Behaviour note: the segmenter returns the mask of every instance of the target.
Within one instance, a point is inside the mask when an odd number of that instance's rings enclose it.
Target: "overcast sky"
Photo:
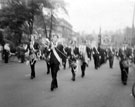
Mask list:
[[[87,33],[90,33],[94,31],[97,33],[99,32],[100,25],[101,27],[103,32],[106,31],[114,31],[118,29],[121,29],[127,26],[131,27],[132,25],[133,12],[135,0],[64,0],[68,3],[67,5],[67,9],[69,13],[69,19],[68,17],[69,22],[73,25],[73,29],[76,31],[83,31]]]

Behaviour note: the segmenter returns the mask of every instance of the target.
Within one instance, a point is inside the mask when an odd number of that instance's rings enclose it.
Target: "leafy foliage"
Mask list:
[[[5,32],[8,34],[4,34],[4,40],[8,40],[13,42],[15,45],[19,45],[21,42],[23,37],[22,35],[24,31],[27,35],[31,35],[33,32],[33,25],[36,24],[38,26],[43,26],[43,27],[45,30],[48,25],[48,28],[51,24],[52,22],[52,27],[50,27],[50,32],[53,29],[56,22],[56,19],[54,15],[50,18],[46,19],[47,16],[42,16],[41,6],[43,3],[43,6],[52,10],[56,9],[61,8],[67,13],[65,7],[63,6],[65,6],[64,2],[63,2],[59,0],[28,0],[28,4],[26,5],[24,1],[25,0],[12,0],[12,1],[8,3],[8,5],[0,10],[0,28],[8,30]],[[38,19],[36,23],[34,23],[35,17],[39,17],[36,19]],[[56,13],[52,13],[54,14]],[[52,18],[52,21],[51,19]]]
[[[25,29],[26,25],[26,21],[28,25],[27,25],[29,30],[28,31],[30,32],[26,32],[30,34],[32,33],[34,18],[35,14],[40,14],[39,6],[35,3],[31,3],[27,6],[23,3],[18,0],[15,0],[11,2],[6,7],[0,10],[0,28],[6,29],[8,27],[9,30],[10,28],[10,33],[8,35],[5,39],[7,39],[13,41],[12,38],[16,39],[16,41],[14,42],[16,45],[21,43],[22,34],[24,30],[27,30]],[[12,34],[14,35],[11,35]]]

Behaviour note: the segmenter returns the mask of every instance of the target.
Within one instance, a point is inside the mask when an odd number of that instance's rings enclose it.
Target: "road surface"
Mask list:
[[[38,62],[36,65],[36,78],[32,80],[30,78],[30,67],[25,64],[21,64],[16,62],[11,62],[8,64],[0,63],[0,107],[135,107],[135,100],[131,95],[131,87],[133,83],[133,78],[132,73],[130,73],[127,85],[125,87],[121,82],[120,77],[120,73],[119,64],[117,60],[115,60],[113,69],[110,69],[108,63],[102,66],[97,70],[94,69],[93,61],[89,62],[89,66],[86,71],[86,76],[83,78],[81,78],[81,74],[80,69],[77,73],[76,81],[74,83],[71,79],[71,72],[69,68],[65,70],[60,70],[58,73],[58,82],[59,88],[55,90],[52,92],[50,91],[51,75],[47,75],[46,72],[46,63],[43,61]]]

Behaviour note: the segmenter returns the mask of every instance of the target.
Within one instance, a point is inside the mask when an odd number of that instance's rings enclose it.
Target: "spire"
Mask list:
[[[99,35],[101,35],[101,26],[99,29]]]
[[[101,44],[101,26],[99,29],[98,42],[98,46],[102,45]]]

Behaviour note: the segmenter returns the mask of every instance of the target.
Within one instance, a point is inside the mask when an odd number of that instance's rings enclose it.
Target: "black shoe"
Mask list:
[[[75,78],[72,78],[72,81],[75,81]]]
[[[54,89],[52,86],[50,90],[53,91]]]
[[[58,86],[54,86],[54,88],[58,88]]]
[[[112,69],[113,69],[113,67],[109,67]]]
[[[84,76],[85,75],[80,76],[83,78]]]
[[[126,83],[124,80],[123,85],[127,85],[127,81]]]
[[[30,79],[34,79],[33,75],[32,77],[31,75]]]
[[[127,85],[127,83],[122,83],[125,85]]]
[[[47,72],[48,75],[50,72]]]

